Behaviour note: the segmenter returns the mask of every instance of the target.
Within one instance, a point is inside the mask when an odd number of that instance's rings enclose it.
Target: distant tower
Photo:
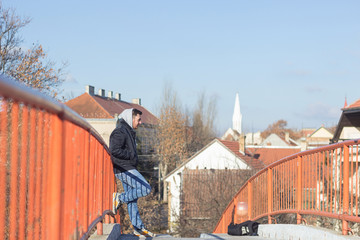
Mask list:
[[[236,93],[235,105],[234,107],[233,120],[232,118],[233,124],[233,130],[236,130],[240,135],[242,132],[242,116],[240,110],[240,106],[238,93]]]
[[[344,108],[348,107],[347,106],[347,98],[345,96],[345,101],[343,109]]]

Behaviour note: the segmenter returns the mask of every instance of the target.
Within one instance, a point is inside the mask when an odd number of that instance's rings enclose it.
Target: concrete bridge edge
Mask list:
[[[274,239],[297,239],[316,240],[320,239],[329,240],[360,240],[360,237],[356,236],[346,235],[342,235],[335,231],[323,228],[316,227],[304,225],[286,224],[260,224],[258,230],[258,235],[265,238]]]

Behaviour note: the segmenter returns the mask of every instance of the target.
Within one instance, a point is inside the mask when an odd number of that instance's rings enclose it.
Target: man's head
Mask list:
[[[139,110],[134,108],[132,111],[132,125],[133,129],[137,129],[138,127],[142,122],[141,123],[141,118],[142,112]]]

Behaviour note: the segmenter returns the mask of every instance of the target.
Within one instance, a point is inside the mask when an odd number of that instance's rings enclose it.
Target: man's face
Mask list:
[[[137,129],[138,127],[142,122],[141,123],[141,118],[140,114],[135,115],[137,116],[133,116],[133,117],[132,121],[133,119],[133,123],[132,126],[133,124],[133,129]]]

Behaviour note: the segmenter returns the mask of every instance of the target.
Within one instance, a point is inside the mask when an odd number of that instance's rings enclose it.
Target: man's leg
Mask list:
[[[131,170],[117,174],[116,173],[116,177],[120,179],[122,183],[124,188],[124,192],[120,194],[119,199],[122,202],[127,203],[129,216],[133,226],[137,229],[141,229],[145,227],[140,217],[137,204],[137,199],[144,196],[148,195],[151,191],[151,187],[147,181],[144,178],[138,171],[134,169],[135,170]]]
[[[118,178],[120,179],[122,183],[127,185],[126,190],[124,186],[124,193],[121,193],[119,198],[121,202],[122,202],[126,203],[131,202],[141,197],[147,196],[151,191],[151,187],[150,185],[145,179],[137,170],[133,169],[120,173]]]
[[[131,222],[135,229],[140,229],[145,228],[145,227],[140,216],[137,203],[138,200],[137,199],[131,202],[128,202],[127,205],[129,215]]]

